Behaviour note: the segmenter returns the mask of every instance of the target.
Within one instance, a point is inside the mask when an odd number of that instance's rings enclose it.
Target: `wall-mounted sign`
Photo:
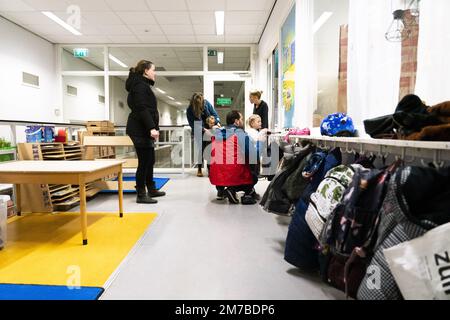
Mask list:
[[[217,103],[215,103],[219,106],[231,106],[232,104],[232,98],[217,98]]]
[[[81,58],[88,57],[89,53],[89,49],[85,48],[75,48],[74,50],[73,48],[73,53],[74,57]]]

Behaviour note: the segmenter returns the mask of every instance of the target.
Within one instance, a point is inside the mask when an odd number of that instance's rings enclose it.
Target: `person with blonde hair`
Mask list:
[[[253,114],[258,115],[261,117],[261,125],[262,129],[267,129],[269,128],[269,124],[268,119],[269,108],[266,102],[264,102],[261,98],[263,91],[259,90],[254,90],[250,92],[250,96],[249,97],[250,101],[254,106]]]

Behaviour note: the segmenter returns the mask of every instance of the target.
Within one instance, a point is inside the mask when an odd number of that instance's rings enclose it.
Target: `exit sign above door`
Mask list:
[[[74,57],[81,58],[88,57],[89,54],[89,50],[85,48],[75,48],[74,50],[73,48],[73,53]]]

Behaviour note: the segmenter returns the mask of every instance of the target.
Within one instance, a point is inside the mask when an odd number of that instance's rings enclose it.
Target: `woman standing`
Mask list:
[[[138,159],[138,166],[136,176],[137,203],[141,203],[152,204],[157,202],[153,197],[165,196],[164,192],[157,191],[153,179],[153,169],[155,162],[155,143],[159,138],[159,113],[157,107],[157,100],[151,88],[154,84],[156,79],[155,66],[151,61],[143,60],[138,63],[136,67],[131,69],[126,84],[126,90],[129,92],[127,102],[131,110],[127,124],[126,132],[130,137],[134,145]]]
[[[203,135],[208,128],[209,130],[209,126],[207,123],[207,119],[212,116],[215,120],[215,125],[220,127],[220,119],[215,109],[204,97],[202,93],[196,93],[192,96],[190,104],[187,110],[187,117],[189,124],[192,129],[192,134],[194,137],[195,129],[195,122],[201,122],[202,128],[202,140],[203,140]],[[195,149],[198,153],[201,149],[201,155],[199,154],[198,159],[201,159],[201,164],[198,164],[198,168],[197,177],[203,177],[202,169],[204,160],[203,155],[205,149],[209,144],[211,142],[206,141],[202,141],[201,145],[199,141],[195,141],[194,138]]]
[[[250,102],[255,105],[254,106],[253,114],[258,115],[261,117],[261,129],[267,129],[269,128],[268,117],[269,109],[267,103],[260,99],[263,93],[263,91],[253,91],[251,92],[250,93]]]

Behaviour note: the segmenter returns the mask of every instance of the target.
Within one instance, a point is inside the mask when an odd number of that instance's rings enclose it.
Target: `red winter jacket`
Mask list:
[[[245,150],[241,150],[243,146],[238,144],[238,135],[235,133],[224,139],[212,137],[211,152],[211,162],[209,176],[212,185],[225,187],[245,185],[250,185],[254,184],[253,176],[252,175],[249,164],[246,164],[245,154]]]

